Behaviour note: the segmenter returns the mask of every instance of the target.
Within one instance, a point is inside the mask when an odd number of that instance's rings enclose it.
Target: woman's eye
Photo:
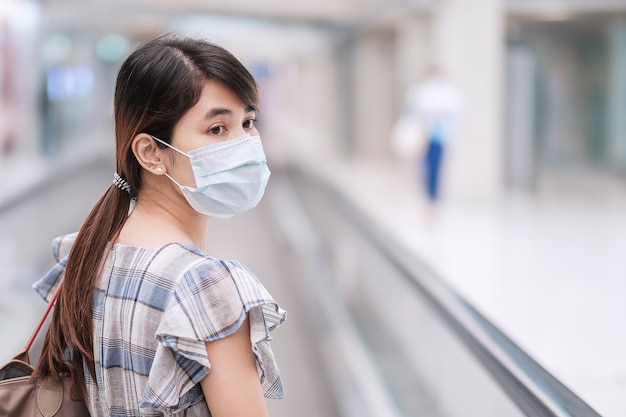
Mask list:
[[[251,129],[254,128],[255,119],[249,119],[244,122],[243,127],[247,129]]]
[[[221,126],[216,126],[211,128],[210,131],[213,134],[218,135],[224,132],[224,127],[220,125]]]

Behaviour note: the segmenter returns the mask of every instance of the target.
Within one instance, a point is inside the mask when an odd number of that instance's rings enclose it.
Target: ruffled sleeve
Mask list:
[[[270,345],[270,332],[284,322],[286,315],[251,271],[236,261],[225,262],[208,258],[184,273],[166,307],[155,335],[159,343],[140,406],[163,410],[182,409],[194,404],[203,398],[198,383],[210,372],[211,364],[206,351],[205,342],[219,340],[235,333],[241,326],[247,315],[250,323],[250,337],[260,382],[266,398],[281,398],[285,395],[283,385]]]
[[[52,254],[57,263],[39,280],[33,285],[33,289],[46,301],[49,302],[60,284],[67,261],[67,258],[77,235],[76,233],[60,236],[54,239],[52,243]]]

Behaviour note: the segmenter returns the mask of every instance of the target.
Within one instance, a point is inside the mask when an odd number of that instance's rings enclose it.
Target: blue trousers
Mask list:
[[[441,165],[443,156],[444,148],[443,144],[439,141],[430,140],[429,144],[423,160],[424,176],[426,191],[428,198],[432,201],[436,201],[439,194],[439,184]]]

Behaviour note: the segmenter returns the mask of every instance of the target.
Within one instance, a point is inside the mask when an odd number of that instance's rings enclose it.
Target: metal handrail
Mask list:
[[[318,187],[327,195],[329,199],[370,243],[387,258],[407,281],[426,298],[432,307],[442,318],[490,374],[508,396],[529,417],[600,417],[599,413],[592,408],[544,368],[485,317],[470,303],[457,293],[411,252],[398,243],[381,227],[356,206],[328,181],[302,167],[290,166],[287,170],[288,175],[295,178],[299,176]]]

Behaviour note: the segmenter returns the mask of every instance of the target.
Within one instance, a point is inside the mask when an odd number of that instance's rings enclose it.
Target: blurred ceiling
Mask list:
[[[264,0],[260,1],[242,0],[0,0],[0,4],[6,1],[33,1],[39,4],[44,31],[100,35],[115,32],[139,39],[148,37],[157,32],[169,31],[186,32],[207,32],[218,38],[236,38],[238,46],[251,52],[264,50],[266,54],[284,54],[303,53],[337,35],[369,27],[382,27],[409,13],[420,14],[427,13],[445,6],[447,0]],[[586,18],[595,13],[602,13],[606,16],[626,16],[626,0],[502,0],[507,15],[517,19],[537,21],[556,21]],[[462,0],[472,2],[478,7],[494,4],[480,0]]]
[[[117,32],[136,39],[146,38],[163,31],[174,31],[180,33],[208,33],[221,44],[236,45],[235,49],[248,55],[291,55],[304,53],[323,44],[329,45],[328,39],[351,30],[377,25],[382,25],[407,12],[421,13],[443,0],[264,0],[260,1],[242,0],[38,0],[41,10],[40,18],[46,33],[60,32],[79,35],[90,34],[98,36],[108,33]]]
[[[322,26],[341,27],[362,24],[387,15],[400,13],[410,8],[414,10],[426,9],[442,0],[264,0],[260,1],[242,0],[64,0],[38,0],[50,21],[67,23],[72,20],[76,26],[109,26],[119,21],[128,21],[127,17],[136,18],[142,16],[170,16],[174,14],[190,14],[197,13],[266,19],[276,22],[303,24]],[[77,15],[86,17],[81,21],[76,20]]]
[[[126,32],[140,29],[145,26],[158,25],[160,20],[185,15],[201,14],[250,18],[288,25],[304,25],[327,28],[346,29],[381,23],[408,12],[419,13],[444,5],[447,0],[264,0],[260,1],[242,0],[34,0],[42,7],[44,20],[50,27],[61,26],[65,29],[88,30],[97,31],[101,28]],[[539,19],[549,19],[585,15],[591,13],[613,13],[626,11],[626,0],[503,0],[504,6],[509,15]],[[471,0],[478,8],[484,3],[480,0]],[[19,0],[0,0],[10,2]]]

